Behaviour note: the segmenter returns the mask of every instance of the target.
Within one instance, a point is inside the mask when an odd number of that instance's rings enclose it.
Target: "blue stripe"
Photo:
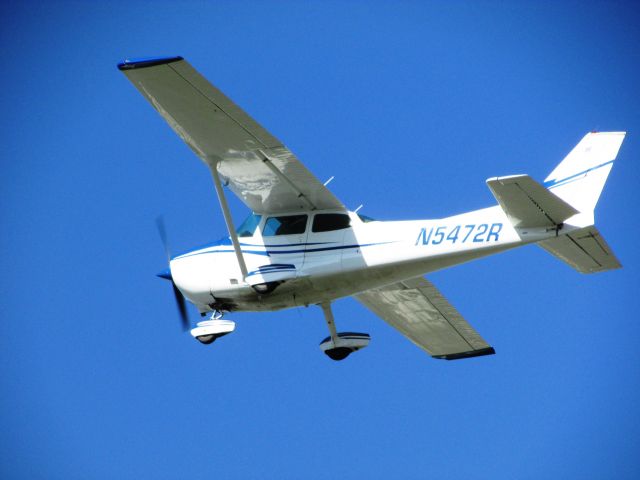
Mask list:
[[[311,249],[287,250],[273,251],[268,251],[269,255],[276,254],[281,254],[304,253],[327,251],[345,249],[359,248],[371,246],[387,244],[392,242],[380,242],[382,243],[360,244],[344,245],[340,246],[330,247]]]
[[[322,245],[332,243],[337,243],[335,242],[316,242],[306,243],[284,244],[275,244],[271,245],[261,244],[254,244],[242,243],[241,241],[240,245],[247,246],[253,246],[269,248],[282,247],[300,246],[313,245]]]
[[[614,159],[604,163],[575,174],[570,176],[563,179],[558,180],[554,179],[543,183],[544,187],[551,188],[559,186],[562,184],[570,183],[572,181],[578,180],[578,178],[592,171],[613,163]]]
[[[310,253],[315,252],[328,251],[344,249],[362,248],[364,247],[388,244],[393,242],[378,242],[380,243],[360,244],[356,244],[322,248],[310,249],[283,250],[269,251],[251,251],[242,249],[242,253],[268,256],[282,254]],[[230,253],[235,251],[231,249],[229,250],[211,250],[198,252],[188,253],[175,257],[172,259],[183,258],[197,255],[219,253]],[[304,244],[296,244],[299,245],[306,245]]]
[[[254,272],[249,272],[247,275],[247,277],[256,275],[260,274],[275,273],[273,272],[264,272],[252,271]],[[297,270],[295,269],[290,269],[286,271],[291,271],[295,272]],[[277,272],[280,273],[280,271]],[[284,273],[284,270],[283,271]]]
[[[295,266],[291,264],[267,264],[269,265],[264,265],[257,268],[289,268]]]
[[[208,243],[191,249],[187,251],[183,251],[172,257],[172,259],[198,253],[207,253],[199,251],[206,249],[221,246],[233,246],[230,237],[224,237],[219,240]],[[249,247],[274,248],[286,247],[323,245],[333,243],[337,242],[316,242],[306,243],[284,244],[279,244],[269,245],[246,243],[240,242],[240,246]],[[251,252],[247,250],[246,252],[259,254],[259,252]]]
[[[216,250],[202,251],[190,253],[186,253],[172,258],[171,260],[173,260],[199,255],[217,253],[232,253],[234,252],[233,248],[228,250]],[[265,251],[260,251],[242,250],[242,254],[249,254],[265,256],[269,256],[269,253]]]
[[[251,276],[261,274],[265,275],[266,274],[275,273],[279,273],[287,271],[296,271],[296,268],[290,268],[286,269],[282,269],[271,271],[264,271],[256,270],[248,273],[247,276]]]
[[[271,265],[267,265],[258,267],[258,271],[264,272],[268,272],[280,270],[287,269],[295,268],[295,265],[289,264],[273,264]]]
[[[175,56],[171,57],[160,57],[138,58],[133,58],[124,60],[118,64],[118,70],[132,70],[135,68],[141,68],[154,67],[157,65],[166,65],[167,63],[178,62],[183,59],[182,57]]]
[[[144,68],[160,65],[162,65],[178,61],[183,60],[183,57],[177,56],[172,56],[170,57],[153,57],[145,58],[127,59],[117,64],[118,69],[122,70],[126,70]]]

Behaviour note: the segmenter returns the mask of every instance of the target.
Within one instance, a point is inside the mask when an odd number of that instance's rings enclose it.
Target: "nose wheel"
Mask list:
[[[233,332],[235,329],[235,322],[221,319],[221,315],[214,313],[210,319],[198,323],[196,328],[191,330],[191,335],[200,342],[205,345],[212,344],[216,339]]]
[[[368,346],[370,339],[369,333],[346,332],[338,333],[336,329],[334,318],[331,309],[330,302],[320,304],[322,309],[330,332],[330,336],[325,338],[320,344],[320,350],[333,360],[338,361],[345,359],[352,353]]]
[[[212,343],[219,337],[216,335],[212,334],[210,335],[200,335],[195,337],[197,340],[203,344],[207,345]]]

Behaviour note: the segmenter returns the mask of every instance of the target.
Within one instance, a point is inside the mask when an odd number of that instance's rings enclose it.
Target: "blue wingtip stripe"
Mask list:
[[[126,59],[121,62],[117,64],[118,70],[127,70],[144,68],[171,63],[183,60],[183,57],[179,56],[171,56],[169,57],[154,57],[131,59]]]

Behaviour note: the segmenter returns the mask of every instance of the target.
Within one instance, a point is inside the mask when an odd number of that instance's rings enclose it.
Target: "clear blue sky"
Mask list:
[[[638,222],[640,159],[640,19],[637,2],[560,2],[216,3],[54,2],[0,4],[2,201],[0,205],[2,320],[0,324],[0,477],[7,479],[344,478],[640,478],[640,355]],[[236,314],[237,332],[206,348],[181,332],[169,285],[154,275],[166,266],[153,218],[164,212],[174,250],[182,250],[223,236],[225,229],[208,171],[115,67],[123,57],[180,54],[286,144],[322,180],[335,175],[331,188],[346,205],[383,220],[443,217],[494,203],[484,181],[490,176],[527,173],[541,181],[586,132],[594,129],[629,131],[597,209],[596,223],[625,268],[591,277],[578,274],[534,245],[429,276],[497,351],[495,356],[456,362],[435,361],[350,298],[334,305],[339,328],[371,333],[371,347],[338,364],[326,359],[317,347],[328,331],[318,307],[267,314]],[[246,213],[237,201],[232,205],[238,218]]]

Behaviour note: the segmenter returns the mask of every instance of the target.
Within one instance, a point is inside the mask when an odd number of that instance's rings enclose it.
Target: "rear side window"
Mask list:
[[[322,232],[333,231],[348,228],[350,225],[350,219],[348,215],[344,214],[332,214],[319,214],[315,215],[312,228],[312,232]]]
[[[306,231],[307,215],[294,215],[290,216],[269,217],[266,221],[263,230],[263,236],[291,235],[294,234],[302,234]]]
[[[236,232],[239,237],[249,237],[253,236],[255,231],[259,224],[262,217],[261,215],[251,214],[244,221],[237,229]]]

